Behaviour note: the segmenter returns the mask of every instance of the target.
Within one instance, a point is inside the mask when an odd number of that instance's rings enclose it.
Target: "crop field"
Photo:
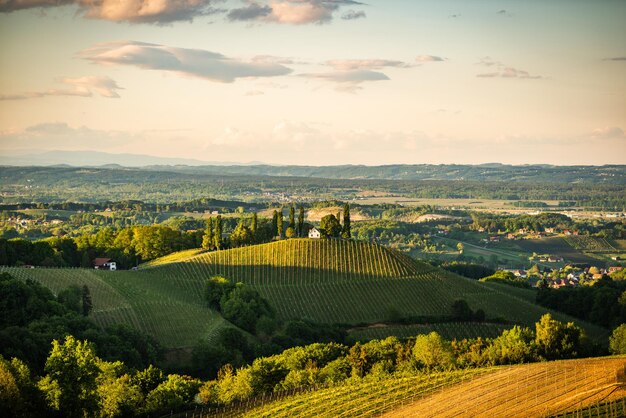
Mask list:
[[[609,241],[604,238],[597,237],[583,236],[575,236],[573,235],[564,237],[564,240],[574,249],[586,252],[613,252],[618,251]]]
[[[154,336],[165,348],[176,348],[193,346],[199,339],[210,339],[220,328],[232,326],[217,313],[206,308],[201,298],[202,281],[179,276],[172,276],[165,274],[153,274],[151,270],[127,271],[99,271],[91,269],[49,269],[1,268],[0,271],[8,272],[16,278],[36,280],[57,293],[71,285],[88,285],[93,301],[93,310],[90,315],[97,324],[103,327],[115,324],[126,324]]]
[[[584,263],[597,264],[598,260],[574,248],[562,237],[552,237],[533,240],[521,240],[515,241],[515,244],[528,253],[547,254],[561,256],[566,261],[578,263]]]
[[[487,318],[502,318],[509,322],[533,326],[546,311],[528,299],[505,288],[467,279],[439,269],[378,245],[353,241],[294,239],[259,245],[193,255],[193,250],[174,254],[133,271],[100,271],[89,269],[0,268],[21,279],[32,278],[57,292],[71,285],[88,285],[94,302],[93,319],[102,326],[118,323],[128,324],[153,336],[166,348],[179,348],[192,346],[200,339],[210,338],[223,327],[232,325],[223,319],[220,314],[207,308],[203,299],[204,284],[207,278],[220,273],[234,282],[241,281],[255,288],[271,304],[281,319],[307,319],[323,323],[338,323],[359,326],[386,321],[391,309],[404,316],[439,317],[449,315],[453,301],[464,298],[473,310],[484,309]],[[608,331],[577,320],[592,338],[606,338]],[[570,321],[574,319],[563,314],[552,313],[557,320]],[[481,328],[462,331],[462,335],[475,335]],[[452,325],[445,334],[452,335]]]
[[[483,417],[594,416],[622,417],[610,414],[623,410],[626,379],[624,372],[626,365],[626,358],[622,356],[591,359],[557,361],[522,365],[460,370],[424,374],[408,377],[393,377],[360,381],[339,386],[310,390],[292,395],[278,394],[274,397],[260,398],[243,404],[195,414],[199,417],[234,417],[238,416],[255,417],[378,417]],[[606,415],[584,414],[595,411],[609,411]],[[582,415],[571,415],[571,411],[579,411]]]
[[[623,398],[626,393],[624,386],[626,382],[624,371],[626,366],[626,357],[606,357],[605,358],[561,361],[549,362],[503,368],[495,372],[478,376],[471,380],[444,389],[428,397],[420,399],[385,415],[385,417],[446,417],[461,416],[484,417],[503,416],[532,417],[553,415],[590,405],[603,401]]]
[[[409,325],[391,325],[377,324],[367,327],[356,328],[349,330],[348,335],[357,341],[363,342],[375,339],[384,339],[390,336],[395,336],[399,338],[405,338],[414,337],[420,334],[427,334],[434,331],[438,333],[443,337],[450,340],[457,339],[483,337],[496,337],[500,335],[503,330],[511,328],[511,325],[492,323],[456,322],[452,323],[415,324]]]

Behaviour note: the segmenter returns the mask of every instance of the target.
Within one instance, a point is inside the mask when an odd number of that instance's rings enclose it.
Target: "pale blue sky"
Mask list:
[[[27,153],[34,149],[96,150],[225,161],[312,164],[366,163],[480,163],[484,162],[578,164],[626,163],[626,0],[482,1],[370,1],[365,4],[343,0],[179,1],[129,0],[122,11],[112,0],[102,0],[98,6],[81,6],[83,0],[65,0],[66,6],[22,9],[20,0],[0,2],[0,153]],[[209,7],[223,11],[204,16]],[[233,20],[236,15],[249,20]]]

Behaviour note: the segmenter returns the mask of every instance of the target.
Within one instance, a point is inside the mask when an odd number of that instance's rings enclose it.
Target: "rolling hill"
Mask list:
[[[609,402],[606,415],[588,415],[594,416],[621,417],[623,410],[626,359],[624,356],[547,362],[522,365],[459,370],[411,376],[367,380],[280,397],[276,400],[263,399],[225,409],[219,409],[204,416],[233,417],[237,416],[258,417],[365,417],[382,416],[391,418],[400,417],[502,417],[506,416],[525,417],[549,416],[571,412],[572,416],[592,405]]]
[[[89,286],[94,304],[93,319],[102,326],[117,323],[125,323],[152,335],[166,348],[192,347],[199,339],[210,339],[220,328],[233,326],[218,313],[207,308],[203,300],[204,280],[214,275],[221,274],[233,281],[241,281],[255,288],[274,308],[281,319],[305,319],[325,323],[339,323],[354,327],[377,324],[389,318],[390,314],[423,318],[424,322],[450,314],[452,303],[457,299],[465,299],[473,310],[484,309],[488,319],[500,318],[509,322],[532,326],[546,310],[500,286],[470,280],[439,269],[378,245],[354,241],[294,239],[214,252],[188,251],[171,255],[142,266],[136,271],[100,271],[88,269],[0,268],[21,279],[35,279],[56,292],[73,284]],[[447,336],[472,337],[482,332],[475,324],[451,324]],[[588,324],[582,324],[593,338],[605,338],[608,331]],[[378,325],[374,336],[378,338],[396,333],[393,327]],[[555,318],[564,321],[572,321],[571,317],[553,312]],[[485,327],[486,336],[493,334],[493,327]],[[431,328],[425,327],[422,332],[429,332]]]

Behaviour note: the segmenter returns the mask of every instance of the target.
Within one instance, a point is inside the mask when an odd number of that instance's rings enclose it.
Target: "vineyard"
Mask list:
[[[484,309],[488,319],[500,318],[532,327],[546,310],[533,303],[527,295],[511,293],[509,289],[467,279],[439,269],[378,245],[353,241],[295,239],[214,252],[189,251],[173,254],[132,271],[101,271],[89,269],[0,268],[21,279],[35,279],[56,293],[70,285],[88,285],[94,301],[93,319],[102,326],[118,323],[128,324],[153,336],[167,348],[190,347],[202,338],[209,338],[225,326],[233,326],[217,313],[207,308],[203,300],[204,281],[213,275],[221,274],[233,281],[241,281],[255,288],[271,304],[281,319],[307,319],[324,323],[339,323],[359,326],[386,321],[391,310],[401,315],[426,318],[450,315],[452,303],[457,299],[465,299],[473,310]],[[451,324],[441,331],[446,336],[474,336],[484,331],[486,336],[493,335],[493,328],[471,324]],[[605,338],[608,332],[604,329],[579,322],[592,338]],[[562,321],[572,321],[571,317],[553,312],[555,318]]]
[[[238,416],[255,417],[366,417],[383,416],[392,418],[399,417],[450,417],[454,416],[475,417],[514,416],[519,417],[556,416],[597,416],[620,417],[624,407],[626,357],[608,357],[604,358],[547,362],[524,365],[450,371],[406,377],[392,377],[385,379],[367,379],[335,387],[325,388],[297,393],[289,396],[277,394],[276,398],[266,397],[230,407],[193,413],[199,417],[234,417]],[[602,415],[593,415],[594,410],[606,412]]]
[[[572,235],[564,238],[565,241],[573,248],[581,251],[590,252],[613,252],[618,251],[609,241],[604,238],[598,237],[582,236],[576,236]]]

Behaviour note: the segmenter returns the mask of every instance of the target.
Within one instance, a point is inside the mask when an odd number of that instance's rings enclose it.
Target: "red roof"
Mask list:
[[[108,263],[113,260],[109,258],[95,258],[93,262],[94,266],[102,266],[107,263]]]

